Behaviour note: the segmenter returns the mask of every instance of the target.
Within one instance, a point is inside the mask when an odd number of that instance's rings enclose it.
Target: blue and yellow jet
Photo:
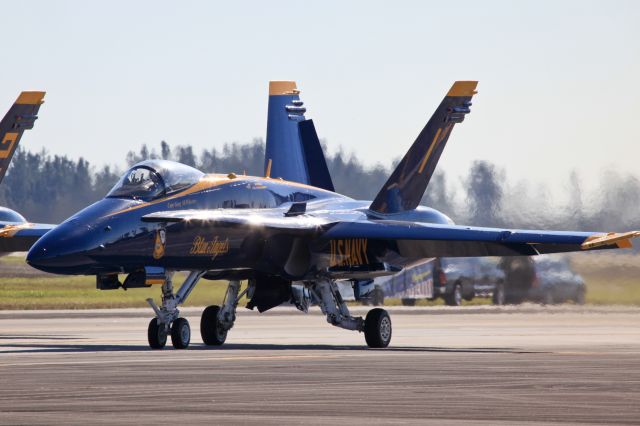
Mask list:
[[[615,233],[540,231],[484,228],[456,225],[443,213],[419,204],[454,126],[463,121],[469,112],[477,81],[455,81],[421,133],[373,201],[358,201],[335,192],[312,120],[305,119],[305,110],[294,82],[271,82],[264,177],[224,174],[206,174],[183,164],[158,160],[143,161],[129,169],[104,199],[82,210],[46,234],[31,249],[26,260],[30,265],[50,273],[96,275],[98,289],[132,288],[159,285],[162,290],[162,305],[148,299],[156,314],[148,326],[148,338],[151,348],[164,348],[169,333],[175,348],[187,348],[191,334],[188,321],[180,317],[178,308],[201,278],[229,280],[223,306],[208,306],[202,314],[200,332],[206,345],[222,345],[234,324],[237,304],[244,294],[249,300],[247,307],[262,312],[289,301],[305,312],[311,302],[318,303],[330,324],[363,333],[369,347],[387,347],[392,337],[391,319],[385,309],[372,309],[364,319],[352,316],[337,289],[336,280],[350,279],[357,283],[367,278],[392,274],[426,258],[466,256],[526,256],[549,253],[630,247],[630,240],[639,232]],[[174,293],[172,278],[174,270],[191,272],[178,291]],[[240,280],[249,280],[246,289],[240,293]],[[363,295],[367,289],[356,288],[356,294]]]
[[[0,182],[2,182],[15,151],[25,130],[32,129],[36,120],[39,109],[44,100],[45,92],[37,91],[25,91],[20,94],[15,102],[0,122]],[[17,251],[26,251],[43,235],[54,226],[52,225],[30,223],[19,213],[6,207],[0,207],[0,256]]]

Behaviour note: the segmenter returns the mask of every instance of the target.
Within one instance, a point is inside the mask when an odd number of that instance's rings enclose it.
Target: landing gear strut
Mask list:
[[[179,317],[179,313],[178,306],[185,301],[201,277],[204,275],[205,271],[192,271],[188,276],[176,294],[173,291],[173,273],[168,273],[162,286],[162,307],[158,307],[151,297],[147,301],[156,314],[156,318],[152,319],[148,327],[148,339],[150,347],[154,349],[162,349],[166,344],[168,335],[171,335],[172,346],[177,349],[185,349],[189,346],[191,334],[189,323],[185,318]]]
[[[314,294],[319,303],[320,308],[327,318],[327,322],[335,326],[350,330],[356,330],[360,332],[364,332],[366,341],[368,346],[374,348],[383,348],[388,346],[390,342],[392,331],[390,318],[386,310],[377,308],[370,311],[365,319],[351,316],[348,307],[342,298],[334,281],[327,279],[320,279],[312,284],[310,289]]]
[[[253,289],[249,287],[239,294],[240,286],[240,281],[229,281],[224,301],[222,306],[213,305],[206,308],[201,317],[200,329],[203,342],[207,345],[214,346],[222,345],[225,341],[229,330],[233,327],[236,317],[236,310],[239,300],[248,292]]]

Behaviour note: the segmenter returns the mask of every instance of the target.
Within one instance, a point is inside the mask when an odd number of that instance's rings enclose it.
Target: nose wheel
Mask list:
[[[184,318],[179,318],[173,322],[171,329],[171,336],[172,344],[175,349],[185,349],[189,346],[191,334],[190,326],[188,321]]]
[[[159,323],[158,318],[153,318],[150,322],[148,328],[148,338],[149,346],[153,349],[162,349],[165,347],[167,340],[167,332],[166,328],[164,324]]]
[[[165,324],[159,322],[157,318],[153,318],[150,322],[148,328],[148,338],[149,346],[153,349],[163,349],[166,345],[168,336],[170,330],[172,346],[176,349],[187,349],[190,343],[191,332],[189,322],[184,318],[179,318],[175,320],[169,329]]]
[[[172,272],[166,273],[162,289],[162,307],[157,306],[151,297],[147,301],[157,315],[149,322],[148,335],[149,346],[153,349],[162,349],[166,344],[167,338],[170,333],[173,347],[177,349],[187,349],[190,343],[191,331],[189,323],[186,319],[179,316],[178,306],[184,302],[202,276],[204,275],[205,271],[192,271],[188,276],[176,294],[173,293]]]

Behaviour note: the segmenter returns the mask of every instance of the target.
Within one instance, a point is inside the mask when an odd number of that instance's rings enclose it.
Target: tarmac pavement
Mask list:
[[[331,327],[316,309],[309,316],[287,308],[261,314],[242,309],[224,347],[204,347],[199,336],[199,308],[181,310],[190,321],[193,335],[190,349],[153,351],[147,348],[146,330],[151,310],[35,311],[1,311],[0,320],[0,424],[156,424],[160,423],[259,424],[441,424],[640,424],[640,308],[540,307],[528,305],[522,307],[416,308],[390,308],[394,332],[391,347],[381,350],[366,349],[363,335]]]

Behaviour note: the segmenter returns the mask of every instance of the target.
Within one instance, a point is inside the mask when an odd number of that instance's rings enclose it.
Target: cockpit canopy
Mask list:
[[[189,166],[180,163],[164,160],[148,160],[138,163],[129,169],[107,195],[107,197],[114,198],[128,198],[145,201],[150,201],[185,189],[195,184],[205,175],[198,170]]]

